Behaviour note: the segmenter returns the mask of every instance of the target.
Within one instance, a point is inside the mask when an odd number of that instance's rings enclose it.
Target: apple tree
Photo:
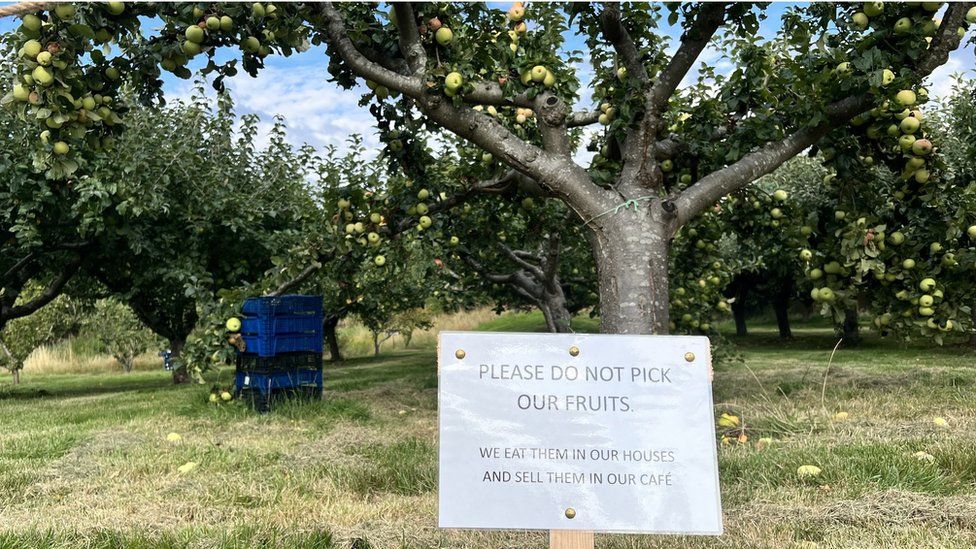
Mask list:
[[[0,367],[11,372],[14,385],[20,382],[20,373],[26,361],[35,350],[41,346],[53,344],[77,333],[89,309],[89,303],[84,299],[75,299],[61,293],[33,314],[9,321],[0,332]],[[44,286],[32,282],[25,287],[21,294],[21,300],[28,303],[37,299],[37,295],[47,290]]]
[[[36,161],[55,180],[85,166],[87,151],[95,151],[123,127],[124,112],[114,101],[123,80],[149,99],[159,94],[158,66],[185,75],[184,59],[197,55],[210,57],[206,70],[223,76],[237,72],[237,60],[217,64],[212,55],[218,47],[235,46],[243,50],[242,68],[254,74],[267,54],[300,51],[308,41],[326,44],[332,78],[346,88],[365,78],[398,113],[384,117],[390,130],[404,133],[408,149],[411,132],[446,130],[473,143],[566,203],[585,223],[598,274],[602,331],[617,333],[666,332],[669,326],[669,247],[674,234],[723,198],[812,146],[829,144],[887,165],[906,164],[904,143],[897,149],[878,139],[881,123],[915,104],[924,79],[947,60],[966,35],[968,3],[948,4],[938,25],[932,18],[941,4],[868,4],[817,4],[787,8],[776,35],[765,41],[756,38],[765,7],[719,3],[654,5],[634,4],[516,4],[506,13],[481,4],[396,3],[387,15],[366,4],[271,5],[120,4],[60,5],[51,12],[28,14],[19,33],[18,81],[8,104],[53,134],[36,148]],[[580,86],[573,63],[583,57],[566,51],[565,36],[569,28],[582,36],[595,74],[588,93],[601,108],[579,105]],[[604,123],[595,140],[607,158],[585,168],[573,160],[575,128]],[[736,67],[721,75],[701,57],[711,47]],[[163,28],[147,39],[140,27],[140,15],[160,17]],[[664,18],[682,33],[672,55],[668,37],[659,27]],[[932,141],[922,138],[907,148],[918,158],[932,154]],[[114,37],[120,54],[87,55]],[[87,104],[99,94],[102,106]],[[687,170],[689,181],[674,176]]]
[[[159,340],[136,316],[129,307],[115,299],[109,298],[97,301],[91,314],[85,317],[85,330],[95,336],[106,352],[118,361],[125,373],[130,372],[137,357],[146,352],[159,347]]]

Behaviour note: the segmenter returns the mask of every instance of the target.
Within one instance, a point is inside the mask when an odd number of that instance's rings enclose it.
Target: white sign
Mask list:
[[[440,434],[439,526],[449,528],[522,529],[561,529],[642,533],[722,534],[722,524],[710,375],[710,345],[706,337],[676,336],[440,332],[438,353]]]

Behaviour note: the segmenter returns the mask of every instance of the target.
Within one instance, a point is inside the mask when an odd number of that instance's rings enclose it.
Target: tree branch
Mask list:
[[[60,273],[47,287],[40,295],[28,302],[23,304],[14,306],[0,312],[0,324],[5,323],[8,321],[30,315],[57,298],[62,292],[67,283],[71,280],[78,271],[82,262],[81,258],[76,258],[69,262]]]
[[[758,151],[748,154],[733,164],[706,176],[679,194],[674,200],[677,210],[677,223],[681,226],[725,195],[746,185],[761,176],[769,173],[791,158],[817,142],[833,128],[846,123],[854,116],[868,109],[873,101],[868,93],[846,98],[828,105],[826,112],[828,121],[816,126],[805,126],[780,141],[768,144]],[[955,30],[964,22],[965,14],[975,3],[952,3],[946,13],[940,31],[933,40],[930,47],[919,60],[915,68],[916,76],[922,80],[938,67],[945,63],[951,51],[958,47],[961,39]]]
[[[598,111],[591,111],[575,112],[568,115],[566,119],[566,126],[569,128],[580,127],[590,125],[597,123],[601,112],[597,110]]]
[[[517,253],[500,241],[498,244],[506,256],[522,269],[527,271],[537,278],[542,278],[544,272],[539,267],[525,260]]]
[[[316,262],[309,265],[293,278],[281,284],[273,291],[267,294],[270,296],[280,296],[293,289],[301,285],[322,268],[323,264],[322,262]]]
[[[646,69],[640,59],[639,51],[622,22],[619,4],[615,2],[604,2],[602,11],[599,17],[602,33],[607,40],[612,44],[627,70],[627,75],[637,79],[643,85],[647,83],[649,79]]]
[[[354,72],[360,76],[419,100],[424,94],[423,83],[421,79],[400,74],[366,58],[355,46],[346,34],[342,17],[331,2],[320,3],[320,11],[326,22],[326,33],[330,42],[336,49],[338,53]]]
[[[668,101],[680,83],[699,57],[711,38],[724,21],[726,4],[721,2],[699,4],[697,16],[695,21],[682,37],[681,44],[671,59],[667,67],[663,69],[647,96],[646,106],[649,113],[659,113],[666,107]]]
[[[415,99],[421,112],[438,125],[475,144],[505,163],[546,186],[584,217],[595,215],[611,206],[614,200],[613,194],[593,184],[584,169],[578,166],[567,156],[548,152],[520,138],[489,116],[469,108],[457,108],[445,97],[425,93],[422,79],[400,75],[369,61],[359,52],[346,34],[342,18],[332,3],[323,3],[320,9],[325,20],[328,40],[330,44],[355,73]]]
[[[415,23],[416,19],[411,2],[395,2],[394,8],[398,23],[399,33],[399,47],[414,77],[422,77],[426,69],[427,61],[426,51],[421,42],[418,29]]]

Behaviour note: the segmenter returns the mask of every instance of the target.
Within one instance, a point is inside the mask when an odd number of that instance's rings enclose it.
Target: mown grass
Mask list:
[[[287,404],[263,417],[236,404],[213,406],[205,402],[206,387],[173,387],[164,371],[82,374],[25,372],[23,386],[0,385],[0,547],[473,547],[546,547],[542,533],[441,531],[436,528],[436,366],[431,345],[327,365],[325,401]],[[828,359],[837,341],[830,327],[818,321],[797,325],[795,340],[781,343],[768,323],[755,324],[746,339],[730,338],[744,361],[718,365],[715,380],[716,414],[727,411],[742,417],[748,442],[720,446],[719,455],[726,533],[722,538],[598,536],[598,547],[976,547],[976,355],[961,346],[933,348],[920,344],[902,345],[867,334],[860,348],[839,347],[828,370]],[[543,326],[538,314],[497,316],[481,328],[503,331],[538,331]],[[822,467],[821,477],[799,480],[795,468],[806,463]],[[589,332],[597,327],[592,319],[580,319],[573,329]],[[177,468],[192,460],[198,467],[184,475]],[[919,450],[932,455],[931,462],[914,457]],[[176,443],[165,440],[170,431],[183,437]],[[946,418],[948,427],[934,425],[934,417]],[[774,439],[768,446],[755,443],[765,436]],[[849,414],[846,420],[834,419],[840,410]]]

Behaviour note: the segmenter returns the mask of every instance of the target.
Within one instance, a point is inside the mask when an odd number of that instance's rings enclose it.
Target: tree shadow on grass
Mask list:
[[[195,385],[174,385],[171,378],[167,376],[153,377],[141,377],[130,379],[121,379],[117,376],[107,376],[103,379],[90,375],[91,383],[82,383],[80,374],[79,380],[73,380],[70,385],[60,384],[56,382],[38,381],[15,386],[11,385],[0,386],[0,401],[8,400],[17,401],[54,398],[68,398],[132,392],[154,392],[162,390],[176,390]]]

